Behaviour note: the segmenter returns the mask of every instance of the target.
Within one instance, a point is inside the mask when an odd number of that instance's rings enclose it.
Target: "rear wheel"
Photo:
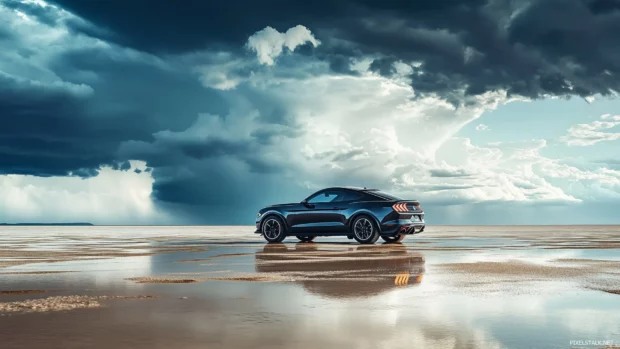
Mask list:
[[[378,229],[373,221],[369,216],[363,215],[356,218],[353,222],[351,226],[351,231],[355,240],[362,244],[374,244],[379,237],[379,233]]]
[[[312,242],[315,238],[315,236],[296,236],[300,241],[305,242]]]
[[[381,236],[381,238],[385,241],[389,243],[395,243],[400,242],[405,238],[405,234],[397,234],[399,235],[387,236]]]
[[[275,216],[270,216],[265,219],[262,225],[262,232],[264,237],[268,242],[273,243],[278,243],[283,241],[286,236],[286,232],[285,227],[281,219]]]

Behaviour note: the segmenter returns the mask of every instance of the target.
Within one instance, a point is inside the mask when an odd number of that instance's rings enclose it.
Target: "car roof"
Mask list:
[[[342,189],[357,191],[372,191],[377,189],[371,189],[364,187],[346,186],[341,186],[337,187],[329,187],[322,190]]]

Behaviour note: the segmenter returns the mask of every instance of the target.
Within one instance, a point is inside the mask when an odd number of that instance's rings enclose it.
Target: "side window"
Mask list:
[[[316,204],[317,203],[325,203],[334,201],[338,197],[340,193],[336,191],[325,191],[313,197],[308,200],[308,203]]]

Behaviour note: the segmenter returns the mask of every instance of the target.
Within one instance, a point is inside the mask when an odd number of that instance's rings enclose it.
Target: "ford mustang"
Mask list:
[[[317,191],[299,203],[271,205],[260,210],[257,215],[255,233],[260,234],[269,242],[281,242],[288,236],[295,236],[303,242],[311,242],[318,236],[346,236],[363,244],[374,244],[380,236],[385,242],[401,242],[406,235],[421,233],[425,228],[424,213],[417,200],[406,200],[380,190],[350,187],[333,187]]]

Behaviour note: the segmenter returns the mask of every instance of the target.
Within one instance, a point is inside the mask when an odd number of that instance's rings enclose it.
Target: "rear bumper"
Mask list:
[[[412,234],[417,234],[423,232],[425,228],[425,223],[423,219],[420,221],[404,220],[400,220],[389,222],[382,224],[381,235]]]
[[[406,226],[402,226],[398,232],[401,234],[417,234],[423,232],[425,228],[425,225],[424,225],[412,224],[414,225]]]

